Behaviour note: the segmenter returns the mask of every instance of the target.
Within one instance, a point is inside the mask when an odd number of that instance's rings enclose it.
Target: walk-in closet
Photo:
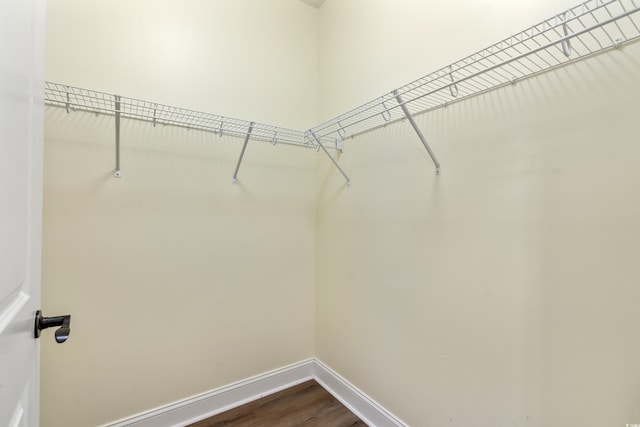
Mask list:
[[[41,194],[23,206],[41,214],[41,236],[31,233],[31,291],[0,288],[0,338],[14,349],[12,330],[31,323],[9,320],[41,310],[32,351],[39,352],[39,373],[25,390],[5,391],[0,424],[51,427],[186,426],[254,401],[251,411],[302,390],[333,416],[324,422],[302,414],[280,425],[362,425],[385,427],[621,427],[640,426],[640,69],[640,0],[495,0],[447,2],[431,0],[109,0],[34,0],[30,34],[43,39],[42,58],[11,54],[43,71],[39,83],[27,90],[39,106],[29,139],[41,143],[41,160],[18,182],[6,149],[2,188],[42,181]],[[226,421],[208,425],[270,425],[281,416],[254,410],[269,421]],[[19,230],[8,222],[19,214],[4,217],[3,231]],[[27,409],[26,402],[38,405],[38,423]],[[13,86],[6,84],[1,96],[8,101]],[[19,155],[40,159],[32,148]],[[298,412],[286,399],[283,411]],[[38,231],[38,215],[29,222]]]

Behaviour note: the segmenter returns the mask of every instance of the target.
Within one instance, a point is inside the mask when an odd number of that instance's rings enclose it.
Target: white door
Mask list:
[[[0,426],[38,426],[38,394],[39,340],[34,339],[34,317],[40,303],[40,272],[42,184],[43,106],[44,59],[44,0],[0,0]]]

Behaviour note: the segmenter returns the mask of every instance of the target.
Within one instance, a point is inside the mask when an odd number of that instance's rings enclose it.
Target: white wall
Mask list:
[[[348,141],[340,160],[352,180],[351,189],[325,158],[319,158],[317,235],[316,352],[319,358],[412,426],[616,426],[640,420],[640,368],[635,360],[640,348],[636,326],[640,320],[637,255],[640,251],[640,177],[637,120],[640,91],[640,45],[636,44],[416,118],[442,164],[442,176],[435,176],[433,164],[408,123],[402,122]],[[324,114],[385,92],[380,85],[401,85],[405,80],[386,77],[384,68],[423,74],[448,62],[455,56],[423,69],[431,54],[441,59],[450,54],[418,42],[415,54],[401,59],[400,39],[443,41],[431,25],[409,25],[428,18],[438,23],[437,9],[427,16],[417,2],[401,1],[383,11],[382,2],[367,2],[366,11],[356,19],[352,9],[358,2],[328,1],[322,13],[323,78]],[[488,14],[475,14],[487,31],[505,33],[504,22],[493,22]],[[374,30],[398,15],[406,16],[406,27],[397,23],[375,38]],[[489,44],[470,36],[458,57]],[[377,41],[365,46],[369,35]],[[522,21],[516,13],[509,22]]]
[[[250,142],[240,170],[238,186],[230,183],[243,140],[123,119],[121,159],[123,178],[114,179],[114,118],[47,107],[46,116],[44,207],[43,310],[48,315],[72,313],[72,335],[65,345],[57,345],[49,334],[42,342],[42,426],[96,426],[311,357],[314,353],[315,209],[315,152],[303,149]],[[298,127],[314,123],[317,82],[317,10],[297,2],[223,1],[129,1],[87,2],[61,0],[48,4],[47,79],[227,115]]]

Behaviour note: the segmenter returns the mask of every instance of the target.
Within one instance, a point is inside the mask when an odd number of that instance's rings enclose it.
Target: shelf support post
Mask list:
[[[115,95],[115,147],[116,163],[114,175],[117,179],[121,177],[120,162],[120,127],[121,103],[120,105],[121,98],[119,95]]]
[[[69,90],[69,86],[65,86],[66,96],[66,102],[65,106],[66,108],[66,112],[68,115],[70,108],[70,99]]]
[[[319,146],[325,153],[329,158],[344,177],[346,180],[347,187],[350,187],[351,183],[349,178],[341,167],[331,154],[329,153],[327,149],[317,137],[314,133],[313,131],[309,130],[309,132],[318,144]]]
[[[241,153],[236,166],[232,181],[233,185],[237,183],[237,177],[241,162],[242,162],[250,137],[251,134],[253,130],[254,122],[251,122],[248,129],[241,152]]]
[[[393,93],[400,107],[424,146],[430,156],[436,167],[436,175],[440,175],[440,164],[437,159],[430,147],[421,131],[404,103],[400,95],[397,90],[394,90]]]

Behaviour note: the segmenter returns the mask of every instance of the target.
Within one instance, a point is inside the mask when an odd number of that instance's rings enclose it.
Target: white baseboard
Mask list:
[[[314,358],[314,379],[338,400],[356,415],[370,427],[406,427],[406,424],[392,414],[342,377],[319,360]]]
[[[101,427],[178,427],[187,425],[220,413],[285,389],[308,380],[314,379],[356,415],[371,427],[405,427],[405,424],[317,359],[310,359],[237,382],[202,394],[184,399]]]
[[[215,389],[211,391],[163,406],[102,427],[123,427],[127,426],[142,427],[171,427],[184,426],[209,417],[282,390],[310,379],[314,378],[314,360],[310,359]]]

